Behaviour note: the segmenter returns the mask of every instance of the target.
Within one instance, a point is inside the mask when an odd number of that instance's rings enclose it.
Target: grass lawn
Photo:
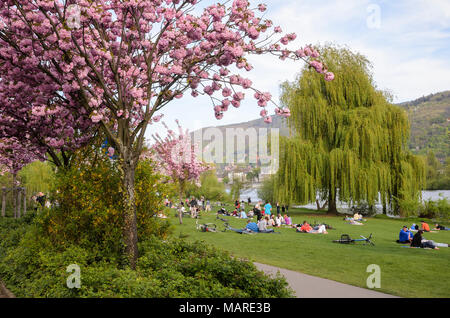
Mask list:
[[[330,217],[313,210],[301,209],[290,209],[289,213],[294,223],[300,223],[304,220],[311,222],[317,220],[331,225],[335,228],[326,235],[301,234],[290,228],[275,229],[279,234],[264,234],[242,235],[231,231],[221,232],[224,228],[222,221],[216,219],[217,207],[213,207],[211,212],[202,215],[198,223],[216,223],[219,232],[201,232],[196,230],[195,219],[185,217],[181,226],[175,216],[175,210],[170,211],[169,218],[175,227],[175,236],[181,236],[193,241],[197,240],[204,241],[217,247],[228,251],[236,257],[300,272],[356,286],[366,288],[366,280],[371,273],[365,272],[369,264],[378,264],[381,269],[381,287],[378,291],[403,297],[450,297],[450,248],[442,248],[438,250],[406,248],[395,242],[403,225],[410,227],[413,221],[375,218],[368,218],[363,226],[348,225],[341,217]],[[331,242],[344,234],[349,234],[351,238],[357,238],[361,235],[367,236],[372,232],[375,246],[366,246],[361,242],[349,245]],[[440,243],[450,243],[450,231],[442,231],[435,233],[425,233],[424,237]],[[230,225],[235,228],[244,228],[247,220],[221,216],[229,220]],[[432,229],[434,224],[429,223]]]

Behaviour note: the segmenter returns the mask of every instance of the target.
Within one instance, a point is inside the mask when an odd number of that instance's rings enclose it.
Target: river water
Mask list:
[[[422,191],[422,201],[426,201],[430,199],[435,201],[441,198],[447,198],[450,202],[450,190],[437,190],[433,191]],[[257,189],[253,188],[254,189],[247,189],[241,193],[240,199],[246,202],[249,196],[252,202],[256,202],[260,200],[257,193]],[[298,206],[315,210],[317,207],[315,202],[305,205]],[[349,208],[349,207],[346,203],[342,203],[338,202],[336,208],[345,210]],[[379,204],[377,204],[376,207],[378,211],[382,211],[382,206]],[[320,202],[322,206],[324,202]]]

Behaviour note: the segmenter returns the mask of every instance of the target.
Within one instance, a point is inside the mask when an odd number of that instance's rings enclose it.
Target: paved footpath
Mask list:
[[[0,298],[15,298],[15,297],[4,285],[0,279]]]
[[[286,279],[290,286],[295,292],[297,298],[399,298],[396,296],[386,294],[363,288],[353,286],[322,278],[304,274],[289,270],[254,262],[257,268],[270,275],[274,275],[279,271]]]

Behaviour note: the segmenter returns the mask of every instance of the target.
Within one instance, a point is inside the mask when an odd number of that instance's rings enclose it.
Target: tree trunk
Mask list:
[[[328,205],[328,201],[325,201],[325,202],[321,208],[319,201],[320,200],[316,200],[317,210],[319,211],[324,210],[324,208]]]
[[[182,207],[181,203],[183,202],[184,192],[184,182],[180,182],[180,190],[179,197],[180,195],[179,202],[180,202],[178,212],[179,220],[180,224],[183,224],[182,221],[183,218]]]
[[[17,193],[17,213],[16,211],[17,218],[21,218],[21,190],[22,189],[18,188]]]
[[[130,266],[133,270],[136,269],[136,265],[138,256],[138,249],[137,244],[138,240],[137,233],[136,202],[135,193],[135,165],[125,160],[122,166],[123,169],[122,182],[123,187],[122,192],[124,208],[123,214],[124,220],[123,237],[124,235],[125,252]]]
[[[5,215],[6,209],[6,189],[4,186],[2,189],[2,198],[1,215],[3,217],[5,217],[6,213]]]
[[[13,215],[14,218],[17,218],[17,197],[16,186],[16,182],[17,176],[16,178],[16,173],[13,174],[12,197]]]
[[[27,212],[27,198],[26,189],[24,186],[23,191],[23,215],[25,216]]]
[[[337,215],[336,198],[336,194],[333,195],[331,190],[329,191],[328,204],[328,209],[327,214]]]

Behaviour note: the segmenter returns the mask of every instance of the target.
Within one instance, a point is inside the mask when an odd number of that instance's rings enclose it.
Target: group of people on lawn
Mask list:
[[[283,217],[280,212],[287,212],[288,206],[281,206],[277,202],[277,214],[276,218],[272,212],[272,207],[269,201],[263,207],[262,202],[258,202],[253,209],[249,214],[250,218],[255,214],[257,218],[257,223],[249,219],[246,226],[244,230],[253,232],[266,233],[274,232],[273,228],[285,226],[296,228],[297,232],[316,234],[328,234],[325,225],[320,225],[313,227],[305,221],[301,224],[293,224],[291,218],[285,213]]]
[[[198,216],[201,211],[205,211],[206,212],[211,211],[211,204],[210,200],[205,199],[202,195],[199,199],[193,197],[189,200],[187,197],[184,202],[182,200],[180,203],[180,212],[184,214],[189,213],[190,214],[192,218],[194,218],[198,217]],[[165,206],[168,207],[172,208],[176,208],[176,207],[173,202],[166,198],[165,201]],[[189,212],[186,210],[189,209]]]
[[[291,218],[287,215],[288,206],[281,206],[278,202],[276,206],[277,210],[277,217],[272,212],[272,206],[269,201],[263,205],[262,201],[258,201],[255,205],[253,209],[249,211],[248,215],[249,216],[245,215],[245,211],[241,211],[241,218],[252,218],[256,215],[256,222],[250,219],[248,220],[246,225],[245,230],[253,232],[267,233],[274,232],[274,227],[280,227],[284,225],[289,225],[293,224]],[[240,208],[239,202],[236,200],[235,205],[236,209]],[[285,213],[283,217],[281,213]]]
[[[431,232],[430,227],[425,221],[422,221],[420,229],[415,223],[410,229],[405,225],[401,230],[399,234],[399,240],[397,240],[397,243],[408,244],[412,247],[417,248],[422,248],[439,249],[439,247],[448,247],[448,243],[437,243],[432,240],[428,240],[423,237],[423,232]],[[450,230],[450,228],[448,228],[438,224],[436,224],[436,228],[432,230],[440,231],[441,230]],[[412,232],[418,232],[414,234]]]

